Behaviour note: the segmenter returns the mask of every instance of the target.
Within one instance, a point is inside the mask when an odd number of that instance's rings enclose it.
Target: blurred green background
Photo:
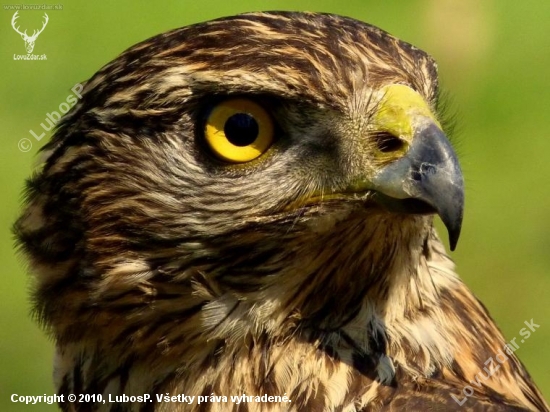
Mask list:
[[[47,61],[14,61],[13,54],[25,54],[24,42],[9,25],[14,12],[5,2],[0,10],[1,112],[0,135],[1,143],[0,179],[2,199],[0,207],[0,251],[2,283],[0,290],[0,411],[56,410],[55,406],[11,404],[9,398],[12,393],[27,395],[53,394],[51,380],[52,344],[31,319],[28,295],[29,281],[21,258],[14,254],[10,227],[18,213],[24,179],[31,173],[38,149],[48,137],[37,143],[28,130],[41,131],[40,123],[66,99],[73,85],[90,77],[98,69],[134,43],[164,31],[192,23],[246,11],[283,9],[332,12],[353,17],[376,25],[432,54],[438,60],[442,84],[452,97],[452,106],[458,113],[458,150],[463,167],[467,188],[466,210],[461,241],[453,255],[461,275],[486,305],[509,339],[518,336],[524,321],[532,319],[541,326],[517,352],[546,397],[550,399],[550,91],[550,2],[533,0],[443,0],[265,1],[192,1],[166,2],[120,1],[116,3],[61,0],[62,10],[49,10],[49,24],[37,39],[34,54],[47,54]],[[19,24],[30,31],[41,26],[43,11],[25,10],[20,12]],[[19,149],[18,142],[26,137],[33,146],[27,153]]]

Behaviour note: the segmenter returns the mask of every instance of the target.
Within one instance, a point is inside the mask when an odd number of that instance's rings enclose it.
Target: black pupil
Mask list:
[[[236,113],[227,119],[224,126],[224,132],[226,137],[233,145],[242,147],[252,144],[257,138],[259,131],[259,127],[257,122],[251,114],[243,113]]]

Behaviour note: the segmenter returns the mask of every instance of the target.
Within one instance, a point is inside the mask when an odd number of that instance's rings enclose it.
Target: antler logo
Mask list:
[[[13,15],[11,23],[13,28],[17,33],[21,35],[22,39],[25,41],[25,45],[26,49],[29,54],[33,51],[35,44],[36,39],[46,26],[49,20],[47,13],[44,13],[44,17],[45,19],[42,28],[39,30],[34,30],[32,35],[30,36],[27,35],[27,31],[21,32],[17,26],[16,28],[16,21],[18,17],[18,10]]]

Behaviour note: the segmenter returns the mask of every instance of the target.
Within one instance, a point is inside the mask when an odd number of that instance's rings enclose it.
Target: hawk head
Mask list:
[[[16,233],[36,275],[35,303],[41,320],[55,337],[58,350],[56,377],[60,392],[143,393],[231,394],[232,387],[247,393],[289,394],[299,411],[320,401],[324,409],[382,403],[374,388],[391,387],[402,377],[406,383],[451,372],[456,361],[455,343],[470,345],[471,333],[463,336],[459,316],[447,316],[445,308],[466,298],[432,226],[433,215],[439,214],[448,229],[452,249],[458,240],[463,210],[463,181],[457,158],[443,130],[439,116],[436,64],[427,54],[377,28],[351,19],[325,14],[276,12],[246,14],[177,29],[135,45],[96,73],[86,84],[80,101],[62,121],[48,146],[42,170],[28,182],[27,208],[16,225]],[[482,317],[476,305],[473,317]]]

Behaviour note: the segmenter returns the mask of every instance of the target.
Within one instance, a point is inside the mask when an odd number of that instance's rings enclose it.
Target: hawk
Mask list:
[[[37,278],[33,298],[37,316],[56,341],[54,378],[64,411],[549,411],[548,405],[484,308],[459,278],[433,226],[433,217],[439,214],[448,231],[452,250],[458,241],[463,212],[463,180],[458,160],[442,126],[436,65],[431,56],[371,25],[331,14],[273,12],[243,14],[177,29],[135,45],[97,72],[86,84],[80,101],[63,119],[45,150],[42,170],[28,181],[26,207],[14,230]],[[88,403],[67,403],[68,394],[88,394]]]

